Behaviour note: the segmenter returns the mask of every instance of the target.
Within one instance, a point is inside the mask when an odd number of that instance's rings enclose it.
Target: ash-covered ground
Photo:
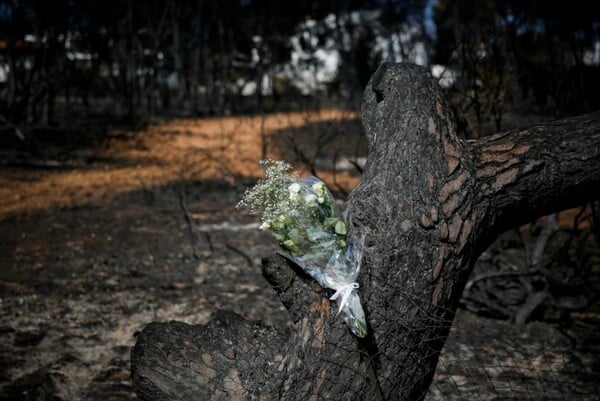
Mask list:
[[[245,189],[255,178],[239,174],[259,159],[260,144],[250,142],[259,126],[276,136],[295,118],[295,136],[306,119],[278,116],[266,121],[187,121],[154,127],[144,133],[120,132],[110,136],[94,149],[83,149],[55,163],[28,162],[23,153],[4,153],[8,161],[0,170],[0,371],[0,400],[136,400],[130,381],[130,350],[144,326],[153,321],[179,320],[197,324],[206,323],[218,308],[236,311],[247,318],[275,325],[289,325],[286,312],[260,274],[260,258],[278,250],[271,236],[259,230],[257,222],[234,207]],[[444,349],[428,400],[514,399],[599,400],[599,370],[597,337],[587,335],[583,343],[572,329],[556,323],[535,322],[517,326],[512,323],[459,311],[451,336]],[[287,156],[273,141],[271,149],[278,149],[280,159]],[[338,178],[351,183],[349,174]],[[594,320],[592,312],[585,317]]]

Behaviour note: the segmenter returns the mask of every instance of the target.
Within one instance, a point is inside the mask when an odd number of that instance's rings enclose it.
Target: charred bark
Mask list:
[[[365,340],[354,337],[332,310],[327,291],[320,289],[292,263],[277,255],[264,260],[263,273],[290,312],[294,324],[291,332],[257,326],[232,315],[219,315],[206,326],[185,326],[180,323],[150,324],[141,334],[132,352],[132,372],[135,389],[143,400],[259,399],[264,400],[419,400],[425,396],[450,327],[462,289],[478,255],[502,231],[548,213],[600,197],[600,113],[512,131],[476,141],[461,141],[455,134],[454,121],[440,90],[424,68],[403,64],[384,64],[371,78],[363,98],[363,123],[370,145],[369,157],[361,182],[350,196],[344,216],[352,235],[366,235],[359,281],[370,333]],[[234,359],[226,357],[233,348]]]

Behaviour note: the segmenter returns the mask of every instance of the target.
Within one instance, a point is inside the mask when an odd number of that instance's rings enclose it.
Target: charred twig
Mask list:
[[[334,154],[333,159],[333,164],[332,175],[334,184],[338,190],[342,193],[345,198],[347,198],[348,194],[348,192],[343,186],[338,183],[337,178],[337,164],[338,156],[339,152],[337,150]]]
[[[254,264],[252,258],[247,254],[238,248],[233,245],[227,242],[226,247],[226,248],[230,250],[244,258],[250,267],[254,266]]]
[[[539,305],[543,303],[549,295],[546,291],[539,291],[537,292],[533,292],[529,294],[525,302],[519,308],[515,315],[515,323],[521,325],[526,323],[529,319],[531,315]]]
[[[3,116],[0,115],[0,123],[4,124],[13,129],[14,133],[18,138],[20,140],[21,140],[23,143],[26,139],[24,135],[17,125],[13,123],[7,119]]]
[[[187,199],[185,195],[185,192],[182,187],[179,192],[179,196],[180,206],[184,214],[184,217],[189,230],[191,240],[193,255],[195,260],[200,260],[200,256],[197,250],[197,245],[199,241],[199,237],[197,228],[195,223],[192,217],[187,204]],[[208,233],[204,233],[205,235],[205,239],[208,245],[209,253],[212,253],[214,250],[211,242]]]
[[[542,274],[542,270],[536,268],[524,271],[511,271],[488,273],[479,275],[468,281],[465,287],[465,291],[469,291],[473,286],[476,282],[480,281],[493,278],[508,277],[517,277],[524,276],[537,275]]]
[[[558,214],[556,213],[548,216],[546,221],[541,230],[533,246],[531,248],[525,241],[525,249],[528,255],[528,262],[529,266],[538,266],[542,261],[545,249],[549,240],[559,227],[558,220]]]

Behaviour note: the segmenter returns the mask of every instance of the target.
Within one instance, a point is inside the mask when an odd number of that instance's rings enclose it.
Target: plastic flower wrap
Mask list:
[[[324,183],[315,177],[300,179],[290,174],[292,167],[287,163],[280,161],[261,161],[266,168],[266,178],[258,182],[255,187],[246,192],[238,207],[247,207],[251,214],[259,216],[262,222],[261,228],[272,232],[282,248],[289,253],[302,268],[322,286],[336,291],[330,299],[336,301],[338,306],[338,314],[342,313],[345,321],[352,333],[359,337],[364,337],[367,331],[364,312],[360,302],[356,280],[360,270],[361,251],[359,246],[347,243],[347,233],[345,223],[335,215],[333,198]]]

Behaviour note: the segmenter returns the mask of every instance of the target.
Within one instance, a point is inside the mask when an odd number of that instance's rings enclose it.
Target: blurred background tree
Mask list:
[[[452,102],[460,123],[461,132],[468,137],[475,137],[523,123],[522,119],[533,116],[561,117],[597,110],[600,106],[600,41],[600,19],[590,9],[588,3],[578,0],[565,6],[564,2],[440,0],[434,5],[437,37],[435,44],[435,63],[450,67],[457,79],[450,88]]]
[[[130,117],[137,116],[222,115],[325,106],[357,107],[366,81],[382,61],[409,61],[429,66],[449,93],[463,136],[475,137],[523,122],[529,116],[559,117],[597,109],[600,104],[600,20],[583,0],[570,3],[525,1],[419,0],[342,0],[281,2],[273,0],[180,1],[156,0],[137,2],[130,0],[3,0],[0,4],[0,114],[5,124],[51,124],[65,117],[104,115]]]
[[[405,43],[399,44],[397,36],[386,46],[381,39],[382,35],[393,36],[408,30],[402,24],[422,22],[423,2],[371,1],[298,1],[291,3],[269,0],[188,1],[156,0],[137,2],[130,0],[87,0],[75,1],[5,0],[0,5],[0,114],[11,123],[52,123],[58,114],[163,115],[218,115],[300,107],[310,98],[335,99],[331,102],[357,104],[366,81],[382,59],[396,60],[410,55]],[[414,34],[402,42],[418,37]]]

